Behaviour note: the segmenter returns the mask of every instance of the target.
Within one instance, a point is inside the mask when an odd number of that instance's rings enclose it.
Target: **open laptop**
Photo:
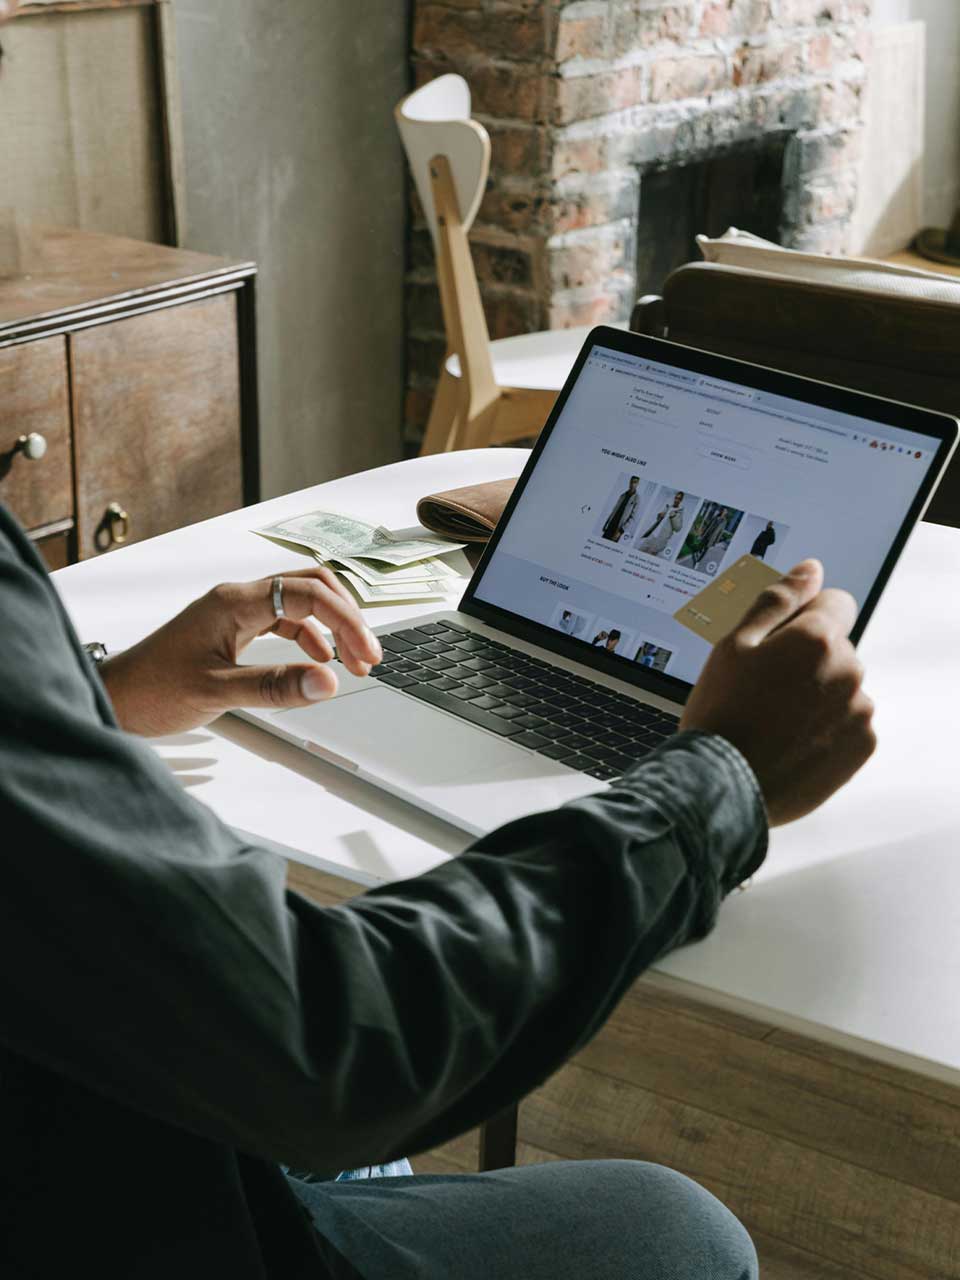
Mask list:
[[[680,606],[740,556],[751,554],[781,572],[810,555],[823,561],[827,584],[850,590],[860,607],[852,639],[859,639],[912,528],[920,518],[954,450],[960,425],[954,418],[603,326],[591,331],[457,610],[425,615],[403,626],[377,629],[386,656],[370,677],[361,680],[336,663],[341,688],[332,700],[299,710],[243,712],[245,718],[475,835],[513,819],[606,788],[676,730],[682,707],[709,653],[709,644],[672,617]]]

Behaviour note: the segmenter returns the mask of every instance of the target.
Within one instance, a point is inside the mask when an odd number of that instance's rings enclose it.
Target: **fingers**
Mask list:
[[[334,656],[334,649],[321,629],[318,621],[312,617],[299,622],[288,619],[279,619],[271,631],[283,638],[297,643],[307,656],[319,663],[330,662]]]
[[[363,621],[359,608],[347,589],[328,568],[318,566],[314,569],[298,570],[282,574],[282,598],[285,617],[278,623],[303,623],[316,618],[334,633],[339,657],[354,674],[367,675],[370,667],[383,659],[379,642]],[[272,577],[242,584],[228,584],[214,590],[214,594],[233,603],[241,618],[243,635],[241,646],[254,635],[279,627],[273,606]],[[295,640],[314,658],[327,661],[332,654],[322,659],[315,643],[318,633],[303,635],[288,630],[277,632]]]
[[[367,675],[370,667],[381,660],[382,652],[379,642],[363,621],[359,608],[345,587],[329,569],[321,567],[315,570],[300,571],[284,576],[284,611],[291,617],[314,617],[329,627],[335,637],[338,656],[355,675]]]
[[[331,667],[303,664],[260,667],[232,667],[218,674],[218,692],[224,710],[243,707],[272,708],[278,709],[300,707],[331,697],[337,691],[337,679]]]
[[[814,599],[821,588],[823,579],[823,570],[820,562],[812,559],[801,562],[779,581],[762,591],[732,634],[741,643],[751,646],[758,644],[773,631],[785,623]]]
[[[845,591],[833,588],[827,588],[818,593],[789,624],[821,626],[832,635],[847,636],[852,629],[858,614],[858,607],[854,597]]]

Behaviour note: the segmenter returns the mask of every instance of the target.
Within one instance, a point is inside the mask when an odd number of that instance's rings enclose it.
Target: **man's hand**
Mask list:
[[[714,648],[687,703],[679,728],[717,733],[736,745],[754,770],[765,798],[771,825],[787,823],[815,809],[849,779],[873,753],[876,740],[872,725],[873,704],[861,688],[863,669],[847,636],[856,618],[856,602],[844,591],[822,590],[823,570],[818,561],[804,561],[760,595],[739,626]]]
[[[338,687],[335,674],[327,665],[335,653],[319,624],[325,624],[334,635],[338,657],[351,672],[362,677],[383,657],[380,644],[364,623],[355,601],[328,568],[315,568],[282,574],[284,619],[276,620],[272,603],[271,579],[217,586],[139,644],[104,663],[100,670],[122,727],[149,737],[172,733],[205,724],[227,710],[240,707],[300,707],[330,696]],[[296,642],[312,662],[267,667],[237,666],[239,654],[252,639],[269,631]]]

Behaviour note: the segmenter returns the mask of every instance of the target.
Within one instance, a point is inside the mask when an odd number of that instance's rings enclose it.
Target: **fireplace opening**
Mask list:
[[[637,275],[638,295],[661,292],[664,281],[673,269],[697,257],[695,237],[699,232],[715,238],[732,225],[779,243],[783,208],[783,179],[784,153],[790,135],[779,133],[747,147],[731,149],[700,162],[647,170],[641,175],[637,251]]]

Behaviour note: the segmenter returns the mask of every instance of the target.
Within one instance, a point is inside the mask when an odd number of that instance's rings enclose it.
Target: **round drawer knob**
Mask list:
[[[46,438],[39,433],[31,432],[18,438],[15,448],[17,452],[21,452],[27,460],[40,460],[45,456],[48,446]]]

